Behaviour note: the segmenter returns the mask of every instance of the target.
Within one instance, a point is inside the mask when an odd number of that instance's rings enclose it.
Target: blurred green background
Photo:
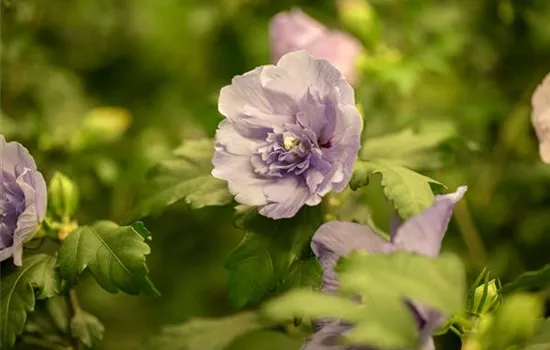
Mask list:
[[[451,190],[462,183],[470,186],[466,198],[458,208],[443,248],[460,253],[474,276],[484,264],[505,281],[526,269],[536,269],[548,262],[550,243],[550,167],[539,161],[536,138],[530,123],[530,100],[533,89],[550,70],[550,0],[370,0],[371,15],[360,19],[365,26],[352,27],[333,0],[314,1],[224,0],[78,0],[68,1],[2,0],[1,56],[2,72],[1,93],[2,133],[28,146],[47,179],[58,169],[76,180],[81,190],[80,224],[107,218],[121,223],[126,221],[149,168],[184,140],[213,135],[221,117],[217,111],[217,93],[233,76],[269,62],[268,20],[277,12],[299,7],[331,28],[355,31],[363,40],[368,52],[362,63],[363,77],[356,95],[364,110],[366,138],[410,127],[454,130],[455,140],[441,146],[441,158],[419,170],[445,183]],[[107,331],[100,349],[135,349],[165,324],[183,322],[192,317],[226,315],[233,311],[227,302],[225,256],[242,238],[232,227],[232,208],[208,208],[194,211],[180,203],[145,222],[153,234],[152,253],[148,260],[152,280],[163,295],[156,299],[107,294],[90,278],[84,280],[79,290],[83,304],[104,323]],[[232,349],[299,349],[300,341],[279,333],[265,331],[237,340]],[[360,200],[370,204],[374,221],[385,228],[391,211],[375,184],[360,193]]]

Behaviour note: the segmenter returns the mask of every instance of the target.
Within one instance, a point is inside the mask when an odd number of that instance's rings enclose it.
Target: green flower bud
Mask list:
[[[520,345],[528,339],[535,335],[540,325],[544,312],[544,304],[542,299],[533,294],[521,293],[506,297],[492,318],[492,322],[484,327],[478,327],[478,335],[477,337],[483,346],[482,349],[506,349]]]
[[[132,117],[126,109],[119,107],[98,107],[89,111],[83,119],[79,132],[75,134],[72,140],[72,147],[76,150],[94,146],[108,144],[117,141],[126,131],[129,127],[132,121]]]
[[[48,191],[49,201],[53,214],[54,214],[65,220],[71,217],[75,212],[78,205],[78,190],[77,185],[66,176],[59,172],[56,172],[49,182]]]
[[[485,284],[479,286],[475,289],[474,296],[474,302],[472,311],[478,314],[483,314],[497,307],[500,302],[501,297],[497,286],[497,281],[493,279],[487,283],[487,287]]]

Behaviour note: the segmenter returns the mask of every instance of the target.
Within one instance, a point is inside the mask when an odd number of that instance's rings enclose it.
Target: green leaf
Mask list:
[[[371,177],[376,174],[381,174],[381,184],[384,190],[385,196],[389,199],[401,218],[405,219],[420,213],[426,209],[433,203],[434,197],[431,189],[430,184],[443,185],[435,180],[415,172],[407,168],[384,161],[375,163],[360,161],[356,164],[350,183],[350,187],[355,190],[368,184]]]
[[[420,255],[399,251],[389,254],[368,254],[357,251],[340,259],[336,267],[341,284],[341,291],[351,295],[368,295],[375,293],[382,295],[390,295],[399,300],[406,298],[418,301],[437,309],[443,313],[449,315],[461,311],[464,305],[465,287],[465,274],[463,265],[457,257],[451,254],[445,254],[435,259]]]
[[[416,323],[413,315],[402,300],[411,299],[433,307],[448,315],[461,311],[463,307],[465,288],[465,275],[463,267],[459,259],[452,255],[434,259],[410,253],[400,252],[384,255],[355,252],[340,259],[337,266],[342,292],[349,296],[362,295],[363,304],[357,303],[348,297],[329,295],[303,290],[295,290],[266,304],[262,310],[266,317],[276,322],[291,322],[294,318],[327,319],[340,319],[355,325],[343,335],[347,343],[359,346],[363,345],[378,348],[417,348],[419,340]]]
[[[138,202],[138,207],[135,217],[139,218],[161,210],[183,199],[194,208],[201,208],[205,206],[224,205],[232,202],[232,197],[227,188],[227,182],[214,178],[211,174],[212,166],[211,161],[213,156],[214,144],[212,140],[205,139],[201,140],[188,141],[174,151],[172,157],[157,164],[148,175],[148,182],[144,187],[144,191]]]
[[[366,304],[360,304],[347,297],[325,294],[308,290],[294,290],[265,304],[262,311],[266,318],[278,323],[288,323],[297,318],[318,319],[335,319],[344,320],[355,325],[353,329],[344,333],[348,343],[355,345],[365,345],[389,348],[413,348],[418,340],[416,323],[411,313],[401,299],[392,298],[387,295],[378,295],[374,302]]]
[[[234,315],[216,319],[199,318],[193,319],[185,324],[165,327],[160,335],[156,337],[148,344],[147,349],[180,350],[193,350],[197,349],[206,350],[222,350],[229,346],[233,340],[250,332],[271,326],[261,319],[257,313],[253,312],[244,312]]]
[[[346,297],[321,293],[316,291],[300,289],[295,289],[275,299],[271,300],[264,304],[261,310],[262,314],[268,319],[276,323],[292,322],[296,318],[303,318],[318,319],[322,318],[339,319],[350,321],[360,321],[364,318],[365,307]]]
[[[68,281],[70,285],[76,285],[79,275],[87,268],[93,275],[99,284],[107,291],[115,293],[121,290],[131,295],[135,295],[141,292],[150,295],[155,296],[159,294],[147,276],[148,270],[145,261],[146,257],[150,252],[150,248],[144,241],[142,226],[138,232],[131,226],[121,226],[109,221],[99,221],[89,226],[83,226],[70,233],[59,250],[59,267],[61,276]]]
[[[69,323],[71,312],[70,306],[66,296],[64,295],[59,295],[46,300],[45,307],[47,311],[51,317],[57,329],[63,333],[68,333],[69,329]]]
[[[283,289],[285,290],[297,288],[305,288],[316,289],[321,286],[322,278],[322,269],[318,261],[315,256],[312,256],[303,260],[297,260],[293,263],[287,276],[283,284]]]
[[[81,309],[78,309],[71,319],[70,323],[70,327],[72,336],[82,341],[82,343],[91,348],[92,346],[103,339],[105,329],[102,323],[93,315]]]
[[[255,209],[248,210],[243,216],[238,224],[246,233],[239,246],[228,255],[225,266],[230,271],[229,284],[229,299],[235,307],[240,308],[246,305],[257,303],[267,294],[285,289],[285,282],[288,278],[292,264],[311,255],[309,245],[312,235],[321,224],[323,216],[321,206],[315,207],[305,207],[292,219],[273,220],[259,215]],[[294,284],[290,283],[288,287]]]
[[[517,293],[504,298],[500,307],[495,311],[493,315],[487,315],[483,325],[478,327],[480,331],[472,336],[482,345],[481,349],[510,349],[526,343],[529,339],[533,339],[539,330],[542,323],[544,312],[544,299],[534,294],[521,293]],[[545,341],[546,337],[542,336],[540,341]]]
[[[538,288],[545,288],[550,285],[550,264],[549,264],[538,270],[534,271],[529,271],[522,274],[515,280],[504,285],[501,290],[501,293],[508,293],[517,291],[522,290]]]
[[[29,279],[37,295],[35,296],[39,299],[43,299],[50,298],[59,293],[61,281],[57,267],[57,257],[45,254],[37,254],[29,257],[30,264],[36,260],[36,264],[27,273]]]
[[[436,150],[439,145],[455,136],[454,129],[447,127],[441,128],[433,128],[430,130],[421,130],[416,132],[411,129],[407,129],[394,133],[372,138],[368,138],[362,146],[359,158],[366,161],[373,161],[384,160],[389,161],[394,164],[415,169],[435,169],[440,167],[443,162],[441,153]]]
[[[27,313],[34,310],[35,302],[35,290],[39,299],[48,298],[53,296],[58,292],[60,283],[59,276],[55,268],[56,262],[56,258],[45,254],[28,255],[23,261],[22,267],[15,269],[12,273],[2,276],[0,293],[1,297],[1,316],[0,320],[1,330],[1,347],[7,349],[12,347],[15,342],[16,336],[22,333],[27,317]]]

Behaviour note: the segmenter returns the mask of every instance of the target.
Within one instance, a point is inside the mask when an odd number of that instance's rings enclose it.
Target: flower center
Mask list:
[[[297,138],[293,136],[285,136],[283,142],[284,149],[287,151],[289,151],[296,146],[297,146],[300,144],[300,140]]]
[[[284,130],[280,130],[268,134],[266,140],[266,144],[258,149],[256,153],[252,155],[251,160],[254,170],[259,175],[270,177],[283,177],[289,175],[302,175],[310,166],[311,161],[314,156],[321,153],[316,139],[316,135],[310,130],[297,125],[286,125]]]

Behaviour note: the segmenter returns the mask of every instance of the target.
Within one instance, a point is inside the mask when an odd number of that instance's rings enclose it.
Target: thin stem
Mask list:
[[[486,259],[486,250],[482,241],[479,233],[477,230],[472,217],[466,200],[462,200],[455,205],[454,214],[462,236],[472,260],[478,264],[484,265]]]

